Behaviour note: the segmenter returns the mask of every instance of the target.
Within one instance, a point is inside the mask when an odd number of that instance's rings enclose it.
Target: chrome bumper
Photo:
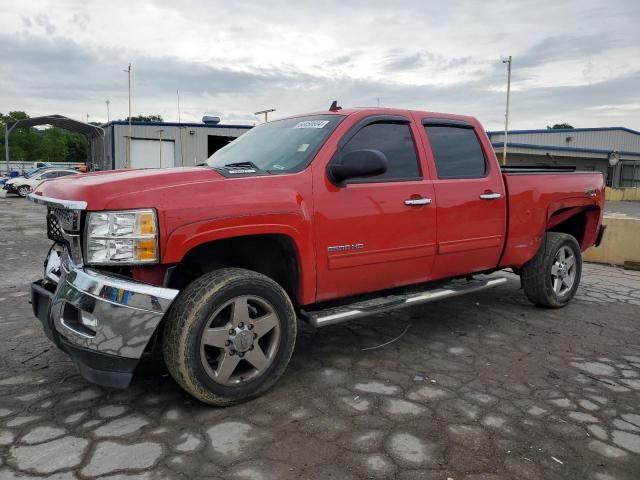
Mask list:
[[[150,285],[114,275],[110,275],[85,267],[75,265],[64,250],[52,249],[47,264],[44,282],[57,284],[49,306],[49,320],[53,329],[71,344],[86,349],[105,354],[136,359],[141,357],[153,333],[179,291]],[[51,256],[58,255],[59,261]]]

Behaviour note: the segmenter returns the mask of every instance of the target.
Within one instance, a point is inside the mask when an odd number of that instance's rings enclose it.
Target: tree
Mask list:
[[[13,130],[9,138],[10,156],[11,160],[26,161],[31,161],[36,156],[40,146],[41,139],[33,128],[18,128]],[[3,124],[2,133],[0,140],[2,146],[4,147],[4,138],[6,134],[7,124],[11,124],[18,120],[28,119],[29,115],[22,111],[13,111],[5,115],[0,114],[0,120]],[[2,154],[0,158],[5,159],[4,148],[2,148]]]
[[[87,138],[85,135],[77,133],[67,132],[67,147],[68,149],[67,160],[71,162],[87,162]]]
[[[47,161],[63,161],[67,159],[68,149],[67,143],[68,137],[68,132],[65,131],[58,128],[50,128],[45,131],[44,140],[45,152]]]
[[[558,123],[560,124],[555,124],[552,126],[547,126],[547,129],[571,129],[575,128],[571,125],[567,123]]]
[[[151,122],[158,123],[163,122],[163,119],[161,115],[137,115],[131,117],[131,121],[134,122],[138,121],[141,122]],[[129,121],[129,117],[125,117],[125,121]]]
[[[11,161],[27,162],[38,161],[58,161],[85,162],[87,158],[87,139],[85,135],[70,132],[66,130],[57,128],[39,129],[31,127],[22,127],[12,130],[9,140],[10,156]],[[4,139],[7,125],[19,120],[31,118],[23,111],[14,111],[4,115],[0,112],[0,161],[5,161]]]

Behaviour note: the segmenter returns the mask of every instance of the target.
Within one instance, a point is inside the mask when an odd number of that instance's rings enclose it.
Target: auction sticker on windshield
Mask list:
[[[318,129],[322,128],[328,124],[330,122],[327,120],[323,121],[319,120],[315,120],[311,121],[302,121],[296,124],[293,128],[297,129],[308,128],[314,128]]]

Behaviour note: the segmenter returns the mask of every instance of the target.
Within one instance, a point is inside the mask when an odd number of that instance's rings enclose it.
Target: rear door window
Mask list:
[[[445,179],[480,178],[486,176],[486,160],[482,149],[474,130],[470,128],[447,126],[426,126],[425,130],[428,137],[436,166],[438,178]]]

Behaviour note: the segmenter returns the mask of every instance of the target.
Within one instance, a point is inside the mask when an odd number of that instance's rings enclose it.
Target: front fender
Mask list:
[[[312,303],[315,299],[316,284],[315,257],[310,227],[302,215],[298,215],[291,213],[281,213],[246,217],[237,217],[210,219],[188,224],[177,228],[168,235],[165,248],[162,249],[162,263],[169,264],[179,263],[189,251],[201,245],[219,240],[256,235],[279,234],[289,237],[296,249],[300,283],[299,288],[301,304]]]

